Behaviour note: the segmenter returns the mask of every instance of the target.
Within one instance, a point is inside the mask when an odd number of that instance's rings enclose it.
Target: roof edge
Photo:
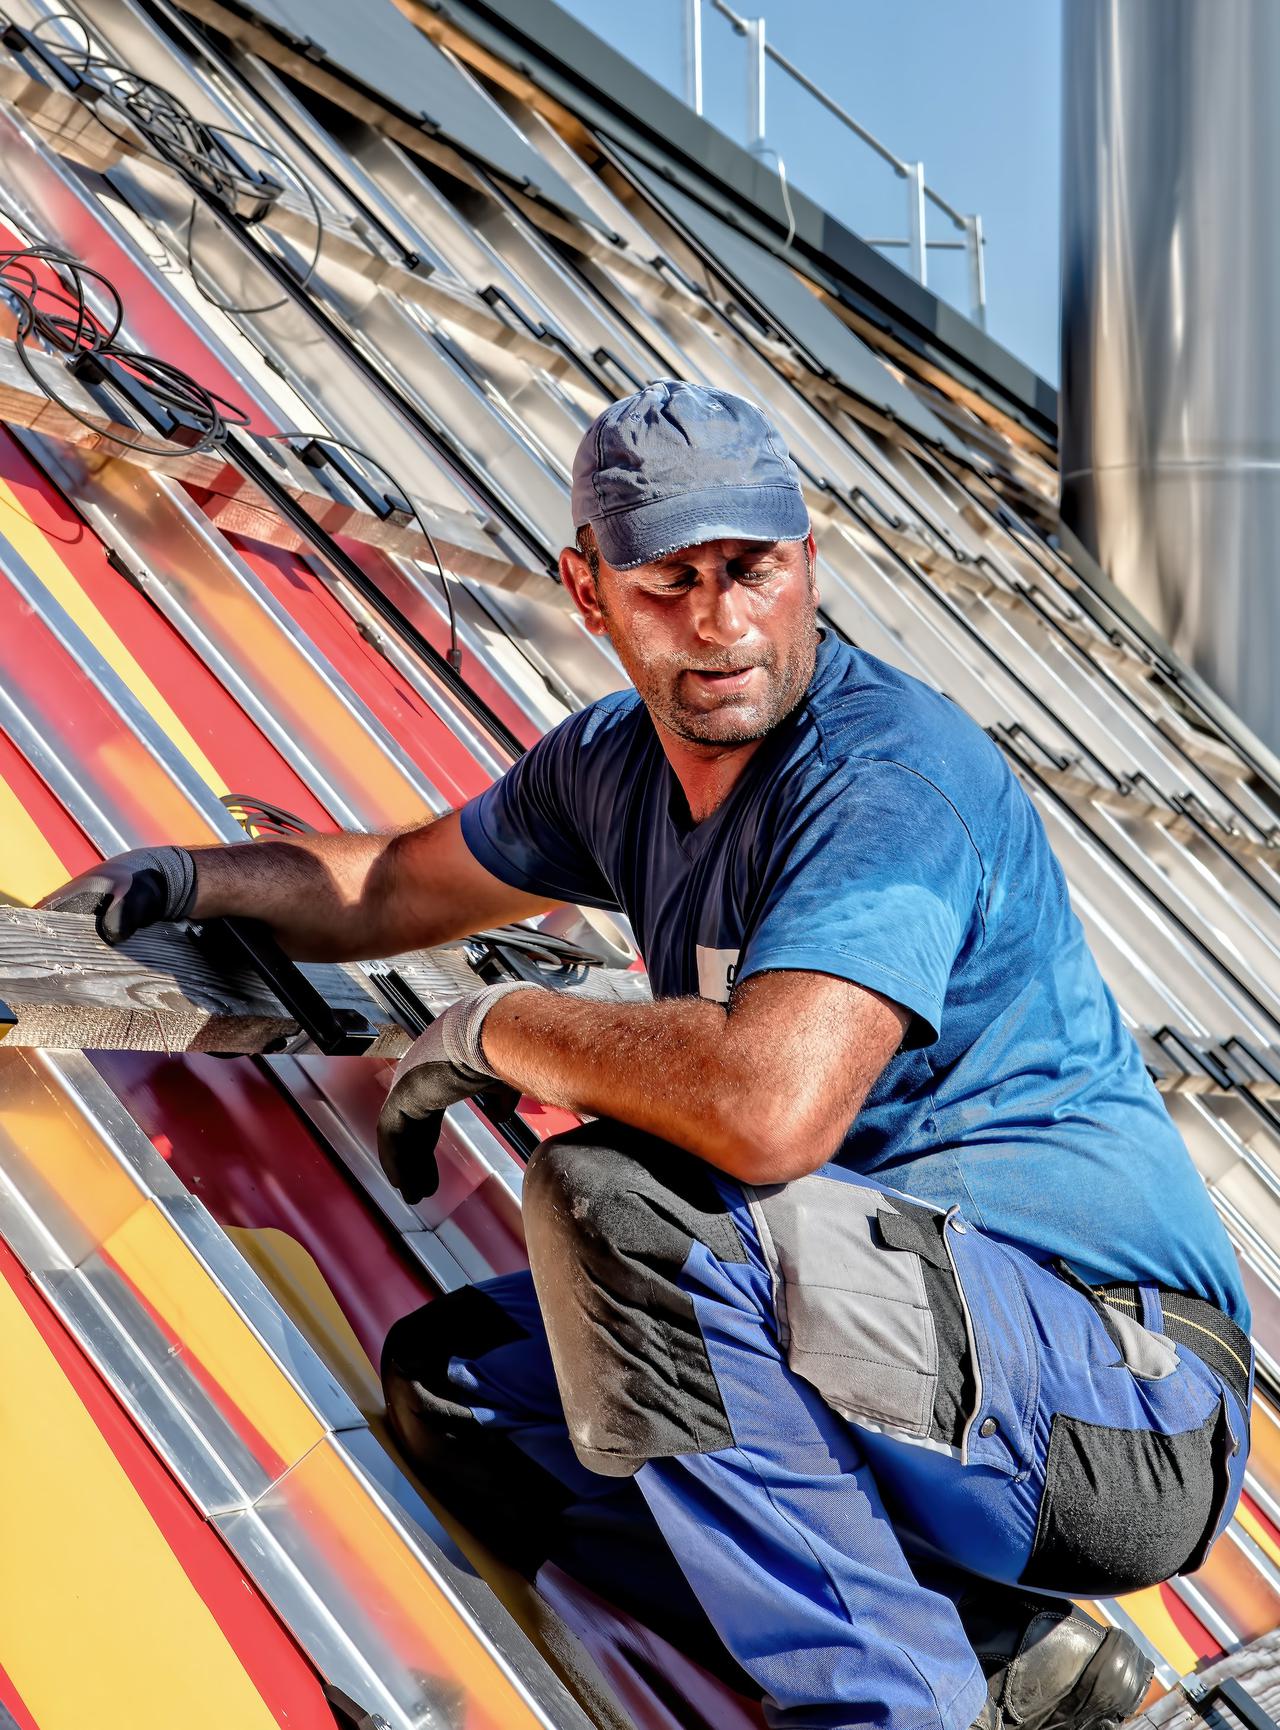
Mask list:
[[[659,172],[672,175],[682,187],[817,280],[853,312],[957,380],[1052,446],[1057,442],[1057,390],[974,323],[915,280],[788,182],[796,233],[789,249],[784,243],[788,225],[777,172],[729,138],[551,0],[417,0],[425,8],[536,83],[595,128],[617,139]]]

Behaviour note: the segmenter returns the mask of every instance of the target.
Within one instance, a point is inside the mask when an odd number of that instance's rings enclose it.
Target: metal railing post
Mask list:
[[[703,113],[702,16],[702,0],[685,0],[684,65],[685,100],[699,116]]]
[[[983,225],[981,215],[976,213],[965,218],[965,232],[968,255],[971,310],[971,316],[981,328],[986,329],[986,298]]]
[[[766,127],[766,49],[765,20],[763,16],[745,20],[747,32],[747,116],[748,148],[757,155],[765,147]]]
[[[713,12],[720,14],[747,46],[747,145],[754,155],[776,158],[785,201],[787,197],[782,158],[766,142],[765,82],[767,62],[771,60],[908,184],[907,238],[870,239],[869,244],[888,249],[905,249],[909,255],[909,271],[924,286],[928,286],[928,250],[963,251],[967,255],[971,317],[986,329],[985,239],[980,215],[965,216],[926,182],[923,162],[907,162],[896,155],[766,38],[766,18],[749,19],[737,12],[728,0],[706,0]],[[701,0],[686,0],[686,92],[692,89],[690,68],[696,56],[700,73]],[[928,238],[926,202],[932,203],[962,238],[932,241]],[[700,74],[696,95],[687,97],[696,106],[701,100]],[[789,245],[795,229],[790,228],[787,239]]]
[[[922,285],[927,285],[927,250],[924,164],[920,161],[905,164],[908,192],[908,229],[911,272]]]

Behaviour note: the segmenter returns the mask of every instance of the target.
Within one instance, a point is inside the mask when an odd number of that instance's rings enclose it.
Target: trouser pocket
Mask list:
[[[968,1410],[968,1351],[963,1313],[950,1261],[941,1238],[942,1214],[900,1196],[818,1172],[784,1185],[747,1190],[747,1198],[772,1278],[779,1337],[791,1370],[813,1385],[830,1407],[854,1424],[916,1440],[930,1439],[956,1445]]]
[[[1076,1595],[1111,1595],[1150,1586],[1199,1567],[1216,1536],[1232,1492],[1230,1464],[1236,1445],[1223,1397],[1200,1426],[1174,1435],[1098,1425],[1058,1414],[1052,1419],[1043,1494],[1033,1548],[1021,1583]]]

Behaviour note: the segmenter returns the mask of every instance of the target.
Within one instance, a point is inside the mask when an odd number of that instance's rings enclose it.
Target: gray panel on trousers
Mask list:
[[[792,1370],[815,1387],[827,1404],[853,1423],[917,1438],[928,1436],[938,1380],[938,1341],[918,1254],[887,1246],[877,1235],[877,1213],[894,1210],[885,1192],[817,1173],[781,1185],[744,1188],[771,1276],[779,1337]]]
[[[704,246],[725,274],[737,280],[824,373],[836,379],[856,395],[930,441],[969,461],[973,455],[837,316],[808,289],[779,258],[613,143],[611,147],[643,188]]]
[[[314,44],[307,53],[322,55],[332,69],[357,81],[375,96],[414,119],[426,118],[448,138],[516,184],[535,192],[569,214],[599,229],[600,220],[495,105],[463,75],[428,37],[417,29],[389,0],[297,0],[239,0],[245,10],[288,37]]]

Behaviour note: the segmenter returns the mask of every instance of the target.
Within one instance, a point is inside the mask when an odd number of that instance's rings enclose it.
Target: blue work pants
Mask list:
[[[968,1730],[985,1702],[985,1684],[953,1600],[981,1579],[1064,1595],[1108,1595],[1196,1566],[1239,1498],[1247,1446],[1247,1405],[1201,1357],[1166,1338],[1154,1288],[1131,1288],[1140,1316],[1109,1310],[1077,1282],[969,1225],[838,1166],[772,1191],[750,1191],[679,1151],[599,1121],[543,1145],[530,1164],[524,1205],[532,1275],[512,1275],[431,1304],[394,1328],[383,1364],[390,1408],[411,1453],[447,1496],[450,1479],[464,1490],[462,1513],[535,1565],[546,1556],[660,1628],[696,1642],[703,1617],[731,1660],[757,1687],[777,1730]]]

